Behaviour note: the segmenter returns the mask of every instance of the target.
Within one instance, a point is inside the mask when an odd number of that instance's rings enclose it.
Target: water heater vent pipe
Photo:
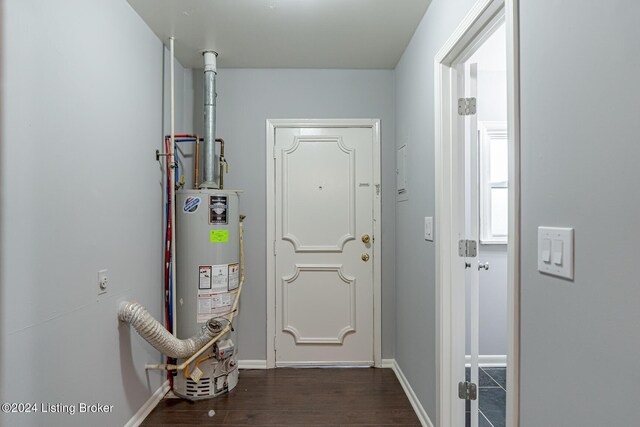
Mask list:
[[[217,65],[216,61],[217,53],[213,51],[206,51],[203,53],[204,61],[204,130],[203,181],[200,188],[219,188],[219,184],[217,180],[219,164],[218,156],[215,151],[216,117],[216,87]]]
[[[163,354],[173,358],[187,358],[191,356],[224,330],[226,325],[214,319],[210,319],[206,324],[202,326],[201,332],[196,336],[183,340],[177,338],[169,332],[161,323],[154,319],[142,305],[136,302],[122,302],[118,312],[118,319],[129,324],[151,345]]]

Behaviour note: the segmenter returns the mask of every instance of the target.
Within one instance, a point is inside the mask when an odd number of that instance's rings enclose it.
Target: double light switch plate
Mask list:
[[[543,273],[572,280],[574,276],[574,228],[538,227],[538,270]]]

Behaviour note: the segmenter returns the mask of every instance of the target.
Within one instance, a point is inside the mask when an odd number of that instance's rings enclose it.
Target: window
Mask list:
[[[480,241],[484,244],[506,244],[508,235],[508,151],[507,122],[478,122],[480,157],[479,181],[480,187]]]

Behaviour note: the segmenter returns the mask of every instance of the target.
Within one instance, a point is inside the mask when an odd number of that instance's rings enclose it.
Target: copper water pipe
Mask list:
[[[224,166],[226,165],[226,161],[224,155],[224,147],[225,143],[224,139],[220,138],[216,138],[215,141],[220,143],[220,170],[219,189],[223,189],[224,179]]]

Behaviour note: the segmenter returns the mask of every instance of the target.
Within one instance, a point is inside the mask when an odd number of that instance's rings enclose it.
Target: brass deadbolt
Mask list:
[[[361,259],[365,262],[367,262],[369,259],[369,254],[365,253],[363,253],[361,257]]]
[[[362,242],[366,244],[368,244],[370,241],[370,236],[367,234],[363,234],[361,238]]]

